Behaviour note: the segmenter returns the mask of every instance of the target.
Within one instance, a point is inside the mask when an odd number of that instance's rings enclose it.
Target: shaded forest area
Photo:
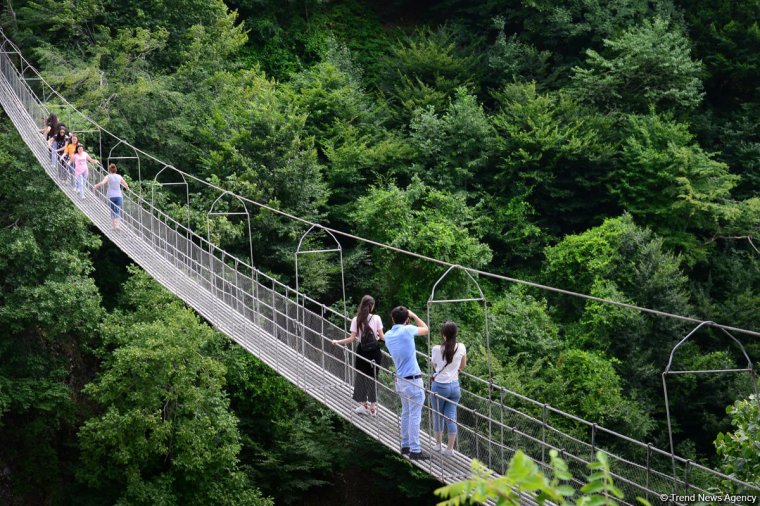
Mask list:
[[[65,97],[112,132],[160,158],[241,195],[333,227],[447,261],[619,301],[760,330],[760,61],[760,2],[650,0],[412,1],[126,0],[5,0],[0,16],[3,29]],[[433,482],[373,444],[216,333],[103,242],[42,175],[5,118],[0,135],[0,386],[0,499],[10,504],[124,504],[413,503],[432,501]],[[491,280],[481,280],[488,297],[494,382],[625,434],[668,448],[660,376],[671,349],[691,328],[679,322]],[[749,435],[744,444],[718,434],[733,430],[726,408],[752,391],[745,377],[678,377],[669,386],[678,454],[760,483],[760,461],[736,461],[760,437],[751,403],[740,403],[731,411]],[[349,308],[366,292],[375,295],[381,316],[401,302],[421,312],[441,268],[348,241],[344,242]],[[252,217],[255,264],[293,284],[293,253],[304,226],[258,211]],[[681,349],[675,363],[684,370],[743,366],[740,354],[716,333],[705,331]],[[460,321],[471,372],[487,375],[482,311],[475,306],[447,307],[432,316]],[[302,285],[309,295],[342,308],[339,270],[332,258],[314,257],[304,263]],[[210,223],[213,241],[247,259],[248,245],[244,223],[218,216]],[[143,190],[155,190],[161,206],[185,221],[184,196],[147,183],[162,167],[142,166]],[[206,212],[217,195],[192,185],[192,227],[206,230]],[[740,336],[753,360],[760,359],[758,340]],[[120,167],[135,181],[138,170],[126,160]],[[455,281],[442,288],[445,295],[462,294]]]

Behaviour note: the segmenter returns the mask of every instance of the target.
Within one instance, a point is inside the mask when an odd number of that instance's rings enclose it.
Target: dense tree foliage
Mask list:
[[[732,417],[733,432],[718,434],[715,444],[718,453],[722,459],[725,470],[732,475],[746,482],[755,483],[760,479],[760,408],[756,394],[751,396],[744,400],[739,400],[727,408],[727,412]]]
[[[10,146],[19,146],[22,140],[12,133],[12,127],[5,118],[0,125],[3,146],[0,150],[0,162],[3,166],[0,205],[0,330],[0,424],[0,461],[4,469],[0,497],[18,504],[45,503],[65,496],[77,451],[71,434],[89,410],[82,402],[79,392],[91,373],[93,361],[87,349],[97,341],[98,325],[103,315],[98,291],[91,276],[92,264],[88,255],[101,244],[99,238],[90,232],[84,218],[55,192],[53,184],[29,169],[35,161],[21,150],[11,150]]]
[[[618,37],[604,40],[605,53],[610,53],[607,57],[589,48],[587,58],[583,66],[574,68],[573,88],[581,99],[607,111],[646,112],[652,108],[658,111],[693,109],[698,106],[702,98],[702,84],[699,77],[701,66],[690,58],[689,42],[677,29],[673,30],[662,18],[656,18],[652,21],[644,21],[641,26],[627,30]]]
[[[210,328],[200,323],[194,314],[174,300],[162,305],[145,292],[146,281],[137,275],[125,285],[125,305],[140,304],[135,315],[116,313],[103,322],[103,342],[101,371],[96,379],[84,388],[84,393],[101,407],[100,414],[86,421],[78,433],[83,462],[76,475],[86,484],[114,495],[109,502],[129,504],[269,504],[246,487],[245,475],[237,469],[237,455],[241,448],[236,422],[223,389],[225,371],[221,363],[203,352],[215,336]]]
[[[321,1],[234,0],[141,2],[133,0],[13,0],[0,14],[0,23],[63,95],[116,134],[194,175],[273,207],[378,241],[455,263],[534,280],[599,297],[758,330],[760,322],[760,79],[758,1],[466,0]],[[36,173],[5,124],[1,134],[0,276],[0,437],[1,497],[11,503],[80,502],[253,503],[305,501],[306,495],[342,502],[357,500],[355,480],[371,481],[390,495],[421,500],[433,487],[302,396],[252,358],[231,345],[117,257],[93,272],[92,260],[113,255]],[[487,356],[482,306],[437,307],[432,320],[457,319],[468,347],[470,370],[526,395],[663,447],[667,444],[660,376],[672,348],[690,329],[685,323],[619,307],[479,278],[488,299],[491,355]],[[700,380],[687,376],[674,379],[670,389],[678,452],[735,473],[743,448],[729,434],[732,415],[739,434],[752,433],[757,414],[742,404],[724,411],[747,394],[747,384],[731,375]],[[349,304],[368,292],[376,296],[381,316],[401,302],[421,312],[442,267],[354,241],[342,240]],[[191,210],[184,209],[184,194],[156,187],[157,202],[168,212],[247,261],[247,223],[235,217],[206,217],[218,193],[191,183]],[[253,262],[287,282],[293,280],[292,255],[304,225],[252,208]],[[719,334],[707,329],[678,351],[678,367],[704,369],[743,366],[742,356]],[[301,287],[327,304],[342,308],[339,268],[326,255],[303,262]],[[473,287],[456,274],[440,287],[440,296],[462,295]],[[225,198],[216,204],[221,211],[238,211],[240,202]],[[738,335],[754,360],[760,359],[760,346]],[[147,161],[140,168],[144,181],[162,167]],[[123,159],[121,169],[136,180],[138,165]],[[82,131],[83,142],[94,151],[98,138]],[[348,484],[342,494],[326,490],[336,482]],[[75,118],[63,118],[71,127],[85,129]]]

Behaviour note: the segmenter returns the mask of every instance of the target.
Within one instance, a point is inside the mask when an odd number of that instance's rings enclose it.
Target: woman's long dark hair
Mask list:
[[[59,122],[56,114],[55,113],[51,113],[48,117],[45,123],[45,124],[51,128],[51,130],[56,127]]]
[[[67,134],[66,130],[68,129],[64,123],[58,123],[55,127],[54,134],[55,141],[62,142],[65,140]],[[64,133],[62,135],[60,132],[61,129],[64,129]]]
[[[371,312],[375,305],[375,301],[373,297],[369,295],[364,295],[357,309],[356,317],[357,321],[357,335],[361,336],[365,325]]]
[[[457,343],[456,336],[457,338],[458,329],[457,325],[452,321],[445,321],[441,327],[441,335],[445,338],[445,342],[443,346],[443,351],[442,355],[445,357],[447,366],[453,361]]]

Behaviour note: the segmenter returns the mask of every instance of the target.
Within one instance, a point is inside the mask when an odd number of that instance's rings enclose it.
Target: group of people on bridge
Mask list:
[[[391,311],[392,327],[384,333],[382,318],[374,313],[375,300],[366,294],[359,304],[356,315],[351,322],[350,335],[344,339],[331,341],[335,345],[344,345],[358,340],[355,368],[356,372],[353,399],[359,403],[354,411],[359,415],[376,416],[378,408],[375,384],[382,359],[380,341],[384,341],[395,365],[395,388],[401,400],[402,410],[400,419],[401,453],[413,460],[427,460],[431,456],[422,450],[420,440],[420,427],[425,399],[425,389],[422,372],[417,360],[415,337],[428,335],[428,325],[413,312],[401,305]],[[457,342],[458,327],[453,321],[446,321],[440,328],[442,344],[434,347],[430,358],[434,371],[431,387],[435,442],[433,450],[447,456],[453,455],[457,434],[457,405],[461,397],[458,376],[466,364],[466,346]],[[83,200],[89,176],[88,163],[100,164],[86,152],[77,134],[69,131],[66,125],[58,120],[56,114],[50,114],[40,132],[45,135],[50,150],[52,167],[61,179],[70,181]],[[128,183],[117,173],[116,164],[110,163],[107,175],[98,183],[92,186],[94,191],[106,184],[112,219],[112,229],[119,230],[123,200],[122,187],[129,189]],[[444,427],[448,436],[446,445],[441,444]]]
[[[395,388],[401,400],[402,410],[400,419],[401,453],[413,460],[426,460],[431,456],[421,450],[420,427],[425,399],[425,389],[422,372],[417,359],[415,337],[428,335],[429,331],[428,325],[413,312],[404,306],[398,306],[391,311],[392,327],[384,333],[382,318],[374,313],[375,301],[370,295],[364,295],[351,322],[350,335],[343,339],[331,341],[335,345],[343,345],[359,341],[356,355],[353,399],[359,403],[354,411],[359,415],[377,416],[377,400],[376,383],[382,358],[379,341],[385,342],[395,367]],[[435,440],[433,450],[447,456],[453,456],[457,433],[457,407],[461,394],[458,377],[466,365],[466,346],[457,341],[458,328],[455,322],[447,321],[442,324],[440,331],[442,344],[433,347],[430,359],[434,370],[431,384],[433,417],[433,428]],[[445,427],[447,434],[447,444],[443,447],[442,438]]]
[[[93,159],[86,151],[77,134],[69,131],[66,125],[59,121],[56,114],[51,113],[46,120],[44,127],[39,131],[45,135],[51,155],[51,167],[58,172],[59,179],[69,180],[79,194],[81,199],[85,200],[85,192],[89,175],[88,163],[99,164],[97,160]],[[118,174],[116,164],[110,163],[108,169],[108,174],[98,183],[93,186],[93,191],[107,184],[107,195],[111,211],[112,229],[119,230],[121,213],[123,206],[123,200],[122,187],[129,189],[127,182]]]

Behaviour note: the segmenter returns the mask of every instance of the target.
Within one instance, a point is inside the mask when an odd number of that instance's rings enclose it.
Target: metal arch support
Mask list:
[[[184,174],[173,166],[167,164],[154,176],[153,181],[154,184],[151,187],[151,200],[150,205],[151,209],[155,209],[155,186],[158,185],[164,186],[173,185],[184,185],[186,192],[186,198],[185,207],[186,205],[187,233],[189,234],[191,229],[190,224],[191,219],[190,208],[189,185]],[[166,183],[161,183],[158,179],[162,172],[168,169],[174,171],[180,175],[182,182]]]
[[[62,119],[68,126],[68,128],[74,127],[73,126],[73,116],[74,118],[73,108],[72,104],[71,104],[67,102],[65,105],[64,109],[66,116],[67,119],[65,121]]]
[[[100,126],[96,124],[95,126],[96,126],[98,133],[98,144],[99,160],[103,160],[103,131],[100,127]]]
[[[77,134],[81,143],[83,140],[84,134],[92,134],[97,133],[98,160],[102,163],[104,159],[103,152],[103,143],[104,131],[102,127],[96,123],[90,121],[89,123],[92,128],[88,129],[82,128],[69,128],[69,134]],[[114,148],[122,140],[112,136],[111,137],[118,141]],[[103,166],[104,171],[107,173],[108,160],[105,166]],[[77,112],[78,117],[82,115]],[[89,122],[86,121],[83,123],[87,124]],[[109,160],[110,158],[110,152],[109,154]]]
[[[451,265],[445,272],[434,284],[431,291],[431,295],[428,302],[449,302],[447,301],[437,301],[435,298],[435,292],[438,286],[448,275],[454,268],[459,269],[463,271],[470,278],[477,288],[479,294],[481,298],[472,300],[485,300],[484,294],[479,284],[469,271],[469,270],[459,265]],[[457,299],[456,302],[460,302]]]
[[[740,350],[747,362],[746,368],[740,369],[733,368],[729,369],[695,370],[671,370],[672,364],[675,353],[681,346],[695,334],[704,327],[713,327],[715,322],[707,321],[700,323],[675,345],[672,349],[670,353],[668,362],[662,374],[662,383],[665,402],[668,432],[672,465],[672,469],[674,480],[673,484],[675,493],[675,486],[678,479],[676,468],[676,462],[669,402],[669,397],[666,378],[668,375],[687,374],[706,374],[740,372],[748,372],[750,376],[753,390],[755,395],[755,399],[760,407],[760,396],[758,396],[758,385],[757,376],[753,364],[744,347],[739,340],[724,328],[717,327],[733,341]]]
[[[343,314],[347,315],[347,309],[343,252],[342,246],[333,233],[325,228],[314,224],[301,236],[294,254],[295,268],[295,286],[297,297],[300,292],[299,277],[300,279],[299,262],[299,255],[337,252],[339,255],[341,278],[341,283],[343,306]],[[335,243],[335,248],[320,249],[314,250],[302,250],[303,242],[315,229],[324,231]],[[345,317],[343,320],[344,331],[347,331],[347,323]]]
[[[488,378],[488,440],[492,442],[493,424],[492,404],[493,382],[493,378],[491,362],[490,341],[488,319],[487,301],[479,283],[468,270],[459,265],[451,265],[444,273],[434,284],[431,290],[431,294],[427,302],[427,321],[429,329],[431,325],[431,309],[433,304],[472,302],[482,302],[484,314],[484,330],[486,339]],[[435,299],[435,292],[439,285],[454,269],[458,269],[464,272],[476,287],[478,292],[479,296],[475,298],[447,299]],[[431,340],[431,331],[429,330],[427,335],[428,353],[428,370],[432,381],[433,373]],[[491,456],[491,452],[488,450],[488,460],[487,465],[492,468]]]
[[[483,292],[479,283],[471,273],[466,269],[459,265],[451,265],[444,273],[433,285],[430,296],[427,302],[427,321],[429,328],[431,321],[431,308],[433,304],[472,302],[482,302],[484,310],[484,328],[486,340],[487,354],[487,363],[489,378],[489,382],[492,383],[493,377],[492,373],[489,330],[488,319],[487,300]],[[465,273],[473,283],[477,289],[479,297],[475,298],[453,299],[435,299],[435,293],[439,285],[450,273],[453,269],[458,269]],[[428,332],[428,357],[431,353],[431,332]],[[429,363],[429,369],[432,375],[432,363]]]
[[[300,285],[299,255],[330,253],[338,253],[339,259],[341,278],[341,288],[343,307],[343,314],[347,316],[347,306],[346,297],[343,252],[342,246],[333,233],[315,224],[311,226],[300,238],[296,249],[294,253],[295,273],[296,319],[300,326],[301,331],[300,348],[300,361],[305,360],[306,340],[305,306],[306,298],[305,294],[301,294]],[[333,240],[335,247],[322,249],[302,250],[304,241],[315,229],[324,231]],[[347,367],[350,362],[350,356],[347,346],[344,350],[344,360]],[[347,319],[343,318],[343,327],[344,333],[347,333]]]
[[[39,86],[42,95],[44,95],[44,85],[41,83],[42,79],[36,73],[36,69],[22,58],[19,67],[21,77],[29,88],[35,95],[35,100],[38,101],[37,94],[31,87],[31,83],[36,82]],[[30,114],[33,114],[33,118],[36,123],[43,123],[46,118],[44,110],[39,102],[30,101],[30,107],[34,112],[30,110]],[[31,71],[33,77],[27,77],[26,72]]]
[[[141,161],[138,150],[127,142],[117,137],[115,138],[119,141],[115,145],[111,147],[108,154],[106,168],[111,162],[111,160],[128,160],[137,159],[138,182],[142,183],[141,172]],[[128,147],[134,152],[134,156],[113,156],[113,151],[122,144]],[[142,188],[140,188],[140,193],[142,193]]]
[[[252,238],[250,213],[244,200],[232,192],[225,190],[213,202],[207,214],[207,239],[210,249],[209,253],[212,254],[211,247],[212,243],[210,233],[210,216],[222,216],[245,215],[246,217],[249,242],[249,260],[252,271],[254,270]],[[230,195],[240,202],[243,208],[243,212],[220,212],[214,211],[217,204],[225,195]]]

